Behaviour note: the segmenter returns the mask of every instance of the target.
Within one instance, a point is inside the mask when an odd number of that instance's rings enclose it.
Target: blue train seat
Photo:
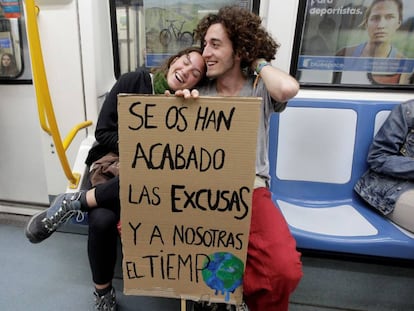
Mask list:
[[[270,158],[271,186],[272,198],[285,216],[299,248],[305,249],[406,259],[414,259],[414,235],[391,222],[371,208],[353,191],[353,186],[367,168],[366,159],[369,147],[376,132],[397,102],[382,101],[322,100],[294,98],[290,101],[285,111],[280,114],[274,114],[271,119],[269,150]]]

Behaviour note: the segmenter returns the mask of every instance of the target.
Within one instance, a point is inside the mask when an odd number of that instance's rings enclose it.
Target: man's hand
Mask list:
[[[187,99],[191,98],[195,99],[199,97],[199,91],[195,89],[191,90],[191,91],[188,89],[184,89],[182,90],[178,90],[173,94],[178,97],[182,97],[185,99]],[[168,90],[166,92],[165,90],[165,95],[168,96],[172,95]]]

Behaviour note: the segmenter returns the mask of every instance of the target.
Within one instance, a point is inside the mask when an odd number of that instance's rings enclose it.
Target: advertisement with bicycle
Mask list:
[[[246,8],[251,9],[251,0],[225,0],[218,2],[214,0],[196,0],[183,2],[178,0],[148,0],[144,1],[146,46],[145,53],[145,66],[150,67],[158,66],[167,58],[182,49],[189,46],[195,45],[199,45],[199,42],[195,42],[194,35],[194,30],[197,24],[202,17],[209,13],[216,12],[221,7],[227,5],[238,5]]]

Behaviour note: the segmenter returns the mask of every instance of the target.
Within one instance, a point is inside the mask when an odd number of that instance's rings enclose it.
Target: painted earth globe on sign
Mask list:
[[[225,301],[229,301],[230,297],[230,293],[234,292],[236,288],[240,286],[242,283],[244,268],[243,262],[237,257],[230,253],[224,252],[218,252],[210,255],[205,261],[205,267],[202,272],[203,280],[211,289],[215,290],[216,296],[220,293],[225,295]]]

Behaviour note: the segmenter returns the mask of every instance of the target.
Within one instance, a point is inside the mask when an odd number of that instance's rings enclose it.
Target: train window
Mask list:
[[[110,0],[113,30],[115,63],[115,72],[117,77],[123,73],[135,70],[138,67],[156,67],[165,59],[185,47],[199,44],[194,42],[193,31],[196,25],[202,16],[225,5],[240,5],[258,13],[259,0],[224,0],[220,1],[210,0],[194,0],[185,2],[178,0]]]
[[[0,0],[0,82],[6,80],[14,79],[21,75],[23,66],[21,44],[21,31],[19,26],[22,15],[22,1]]]
[[[302,0],[299,6],[299,13],[302,17],[298,16],[298,32],[295,39],[296,58],[293,65],[296,69],[296,76],[302,85],[326,85],[377,88],[411,88],[414,82],[414,2],[410,0]]]

